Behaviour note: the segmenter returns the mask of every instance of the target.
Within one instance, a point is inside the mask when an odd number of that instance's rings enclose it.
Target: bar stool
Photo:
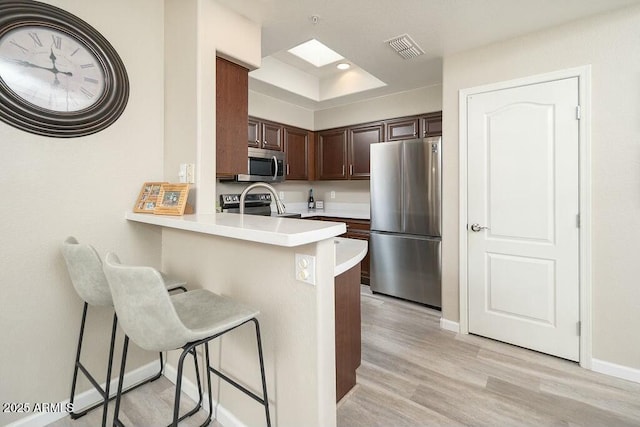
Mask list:
[[[196,354],[195,349],[203,344],[207,371],[207,379],[209,399],[209,411],[208,418],[201,426],[210,424],[213,409],[211,385],[211,376],[212,372],[264,406],[267,426],[271,426],[259,324],[257,319],[258,311],[237,302],[230,298],[218,295],[203,289],[194,290],[169,296],[164,290],[164,281],[160,273],[151,267],[131,266],[122,265],[115,253],[108,253],[105,258],[104,269],[112,294],[114,306],[122,327],[126,334],[114,415],[114,425],[123,426],[118,418],[121,395],[121,386],[125,368],[127,346],[130,337],[141,348],[152,351],[167,351],[183,348],[178,363],[172,426],[177,426],[179,422],[190,414],[179,417],[181,387],[184,358],[188,354]],[[249,322],[253,322],[255,326],[262,384],[262,398],[211,366],[208,342]]]
[[[107,369],[107,377],[104,390],[98,383],[93,376],[80,361],[87,311],[89,306],[103,306],[112,307],[113,303],[110,289],[103,271],[101,260],[96,250],[88,244],[80,244],[74,237],[70,236],[63,242],[62,251],[72,283],[77,293],[84,302],[74,368],[71,390],[70,403],[74,403],[78,371],[80,370],[102,397],[102,401],[79,412],[73,410],[69,413],[73,420],[83,416],[90,411],[103,405],[103,413],[102,426],[106,426],[106,422],[109,394],[117,321],[117,316],[114,312]],[[165,291],[181,290],[186,293],[185,282],[163,275],[166,287]],[[141,385],[159,378],[162,372],[163,362],[162,353],[160,353],[160,369],[158,373],[125,391],[125,393]]]

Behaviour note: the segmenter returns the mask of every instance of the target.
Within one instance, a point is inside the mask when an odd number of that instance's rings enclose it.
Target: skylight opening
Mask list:
[[[310,63],[318,68],[344,59],[345,58],[314,38],[288,50],[288,52]]]

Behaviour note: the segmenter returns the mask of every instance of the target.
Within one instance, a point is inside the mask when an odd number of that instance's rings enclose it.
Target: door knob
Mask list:
[[[484,229],[489,230],[489,227],[483,226],[478,225],[480,224],[475,223],[470,226],[470,227],[473,232],[479,232]]]

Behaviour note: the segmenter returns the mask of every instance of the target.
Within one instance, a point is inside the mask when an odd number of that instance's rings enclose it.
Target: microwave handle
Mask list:
[[[276,156],[272,156],[272,157],[274,164],[275,170],[274,174],[273,179],[276,180],[278,175],[278,162]]]

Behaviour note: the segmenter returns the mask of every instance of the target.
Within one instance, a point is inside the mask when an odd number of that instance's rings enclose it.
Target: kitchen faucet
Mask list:
[[[248,186],[240,195],[239,209],[240,209],[239,213],[244,215],[245,202],[245,198],[249,191],[255,188],[262,187],[266,189],[271,193],[276,204],[277,211],[279,215],[286,213],[286,208],[279,198],[275,189],[275,188],[268,184],[263,182],[258,182]]]

